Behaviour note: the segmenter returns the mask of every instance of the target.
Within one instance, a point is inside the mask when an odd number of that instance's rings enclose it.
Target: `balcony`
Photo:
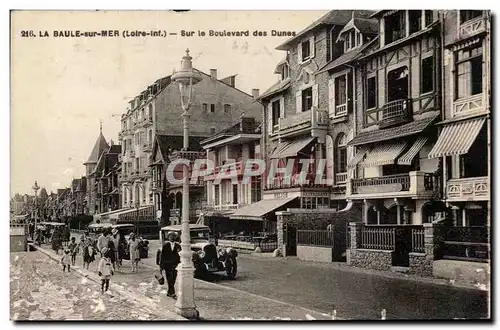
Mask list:
[[[145,152],[151,152],[152,150],[152,145],[149,143],[145,143],[143,146],[142,150]]]
[[[228,211],[235,210],[239,208],[240,204],[223,204],[221,205],[208,205],[206,206],[206,210],[221,211]]]
[[[464,39],[478,34],[486,31],[486,21],[485,17],[481,16],[480,16],[465,22],[459,26],[459,39]]]
[[[319,131],[324,131],[325,135],[329,124],[329,119],[328,112],[320,110],[314,107],[310,110],[289,116],[285,118],[279,118],[278,125],[274,125],[273,129],[273,133],[277,132],[279,136],[290,136],[299,135],[308,130],[311,130],[311,136],[318,136]]]
[[[400,174],[378,177],[358,179],[352,179],[347,183],[346,194],[349,198],[354,199],[379,198],[407,197],[412,198],[430,198],[434,196],[436,192],[435,181],[433,174],[416,171],[413,171],[406,174]]]
[[[151,117],[147,117],[143,119],[143,126],[146,127],[153,125],[153,118]]]
[[[346,172],[342,173],[336,173],[335,176],[335,185],[345,185],[347,183],[348,173]]]
[[[119,154],[118,157],[118,162],[120,162],[121,163],[123,159],[123,155],[121,154]]]
[[[304,183],[301,179],[299,174],[296,174],[290,177],[279,177],[271,179],[271,181],[266,183],[264,190],[288,189],[291,188],[325,188],[329,186],[325,183],[316,183],[315,181],[316,173],[311,173],[306,176],[306,180]]]
[[[128,153],[130,158],[134,158],[135,156],[135,150],[131,149],[128,151]]]
[[[476,112],[486,111],[484,104],[483,98],[483,94],[478,94],[472,96],[460,99],[454,101],[453,106],[453,115],[456,116],[468,115],[468,114]]]
[[[218,175],[220,174],[222,169],[226,170],[224,177],[228,179],[234,177],[238,177],[244,174],[245,170],[246,162],[238,158],[236,162],[225,164],[215,167],[213,173],[204,177],[204,181],[210,181],[215,180]],[[258,165],[253,163],[252,167],[252,171],[258,170]]]
[[[488,177],[475,177],[471,178],[452,179],[448,180],[446,186],[446,195],[447,201],[453,202],[454,201],[486,201],[490,199],[489,182]]]
[[[157,191],[161,191],[163,188],[163,184],[162,180],[154,180],[150,183],[152,183],[152,189]]]
[[[412,120],[413,113],[411,107],[412,103],[412,99],[402,99],[393,101],[387,103],[380,108],[366,111],[364,121],[367,126],[378,124],[379,128],[383,128],[397,125],[406,123]]]

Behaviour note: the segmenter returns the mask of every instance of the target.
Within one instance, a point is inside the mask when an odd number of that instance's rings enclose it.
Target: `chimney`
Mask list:
[[[259,94],[259,89],[252,89],[252,95],[254,99],[257,99],[258,98],[260,93]]]
[[[210,75],[212,79],[217,80],[217,69],[210,69]]]

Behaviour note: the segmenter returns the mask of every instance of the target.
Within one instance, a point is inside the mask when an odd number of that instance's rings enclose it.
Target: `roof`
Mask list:
[[[108,151],[108,153],[116,154],[120,154],[121,152],[121,145],[111,145]]]
[[[348,64],[349,63],[355,60],[360,57],[363,53],[363,51],[373,44],[376,39],[377,41],[377,38],[376,38],[360,47],[352,50],[338,57],[332,61],[328,63],[322,68],[318,70],[318,74],[319,73],[331,70],[342,65]]]
[[[288,50],[292,44],[298,39],[302,37],[307,33],[312,30],[320,26],[325,25],[338,25],[343,26],[351,20],[353,16],[353,10],[332,10],[327,13],[300,32],[277,47],[275,48],[278,50]],[[372,15],[375,11],[365,10],[354,10],[354,16],[357,17],[367,18]]]
[[[419,120],[416,120],[407,124],[390,128],[372,131],[361,133],[348,143],[348,145],[359,145],[384,141],[403,137],[411,135],[422,132],[426,128],[436,119],[438,115],[434,115],[434,116]]]
[[[343,28],[339,33],[339,38],[344,33],[354,28],[355,28],[361,32],[361,33],[371,35],[369,34],[374,35],[378,34],[378,21],[373,19],[368,19],[355,17],[350,20]]]
[[[104,137],[101,129],[99,136],[96,141],[94,145],[93,149],[88,159],[84,164],[89,163],[97,163],[101,154],[109,149],[109,146]]]
[[[170,226],[166,226],[161,228],[162,231],[181,231],[182,229],[182,225],[172,225]],[[189,224],[189,229],[192,230],[205,230],[209,229],[209,227],[204,225],[198,224]]]
[[[221,138],[229,137],[234,136],[240,134],[260,134],[260,130],[256,131],[260,125],[258,122],[256,122],[254,117],[241,117],[238,122],[231,126],[207,138],[200,141],[200,145],[204,145],[215,140],[219,140]],[[241,128],[242,121],[247,122]]]
[[[261,95],[258,99],[261,100],[268,97],[281,92],[284,91],[290,87],[291,83],[290,84],[291,81],[289,77],[285,79],[280,81],[273,85]]]
[[[157,133],[153,152],[153,154],[156,150],[155,148],[159,148],[161,153],[163,157],[167,157],[169,153],[169,150],[173,151],[174,150],[179,150],[183,148],[183,136],[163,135]],[[208,137],[190,136],[189,139],[189,150],[196,151],[202,149],[200,143],[200,142]]]

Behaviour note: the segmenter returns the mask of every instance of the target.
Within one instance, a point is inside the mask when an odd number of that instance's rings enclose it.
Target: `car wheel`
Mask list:
[[[226,272],[229,279],[233,279],[236,277],[237,271],[237,262],[235,258],[229,258],[226,263]]]

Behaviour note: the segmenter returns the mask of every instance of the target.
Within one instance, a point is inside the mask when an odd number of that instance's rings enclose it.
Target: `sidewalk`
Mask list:
[[[199,310],[201,319],[208,320],[332,320],[331,315],[310,310],[304,308],[239,290],[195,279],[195,301]],[[174,314],[179,319],[183,319],[175,313],[174,300],[166,296],[166,287],[158,284],[154,277],[154,273],[157,269],[154,258],[151,257],[142,261],[138,273],[130,273],[128,260],[124,262],[124,269],[119,271],[112,279],[110,289],[122,295],[141,302],[149,308],[160,308]],[[89,270],[83,269],[81,265],[81,256],[78,256],[75,271],[91,280],[101,282],[96,273],[98,260],[92,264]],[[46,247],[35,247],[41,252],[59,262],[60,256]]]

